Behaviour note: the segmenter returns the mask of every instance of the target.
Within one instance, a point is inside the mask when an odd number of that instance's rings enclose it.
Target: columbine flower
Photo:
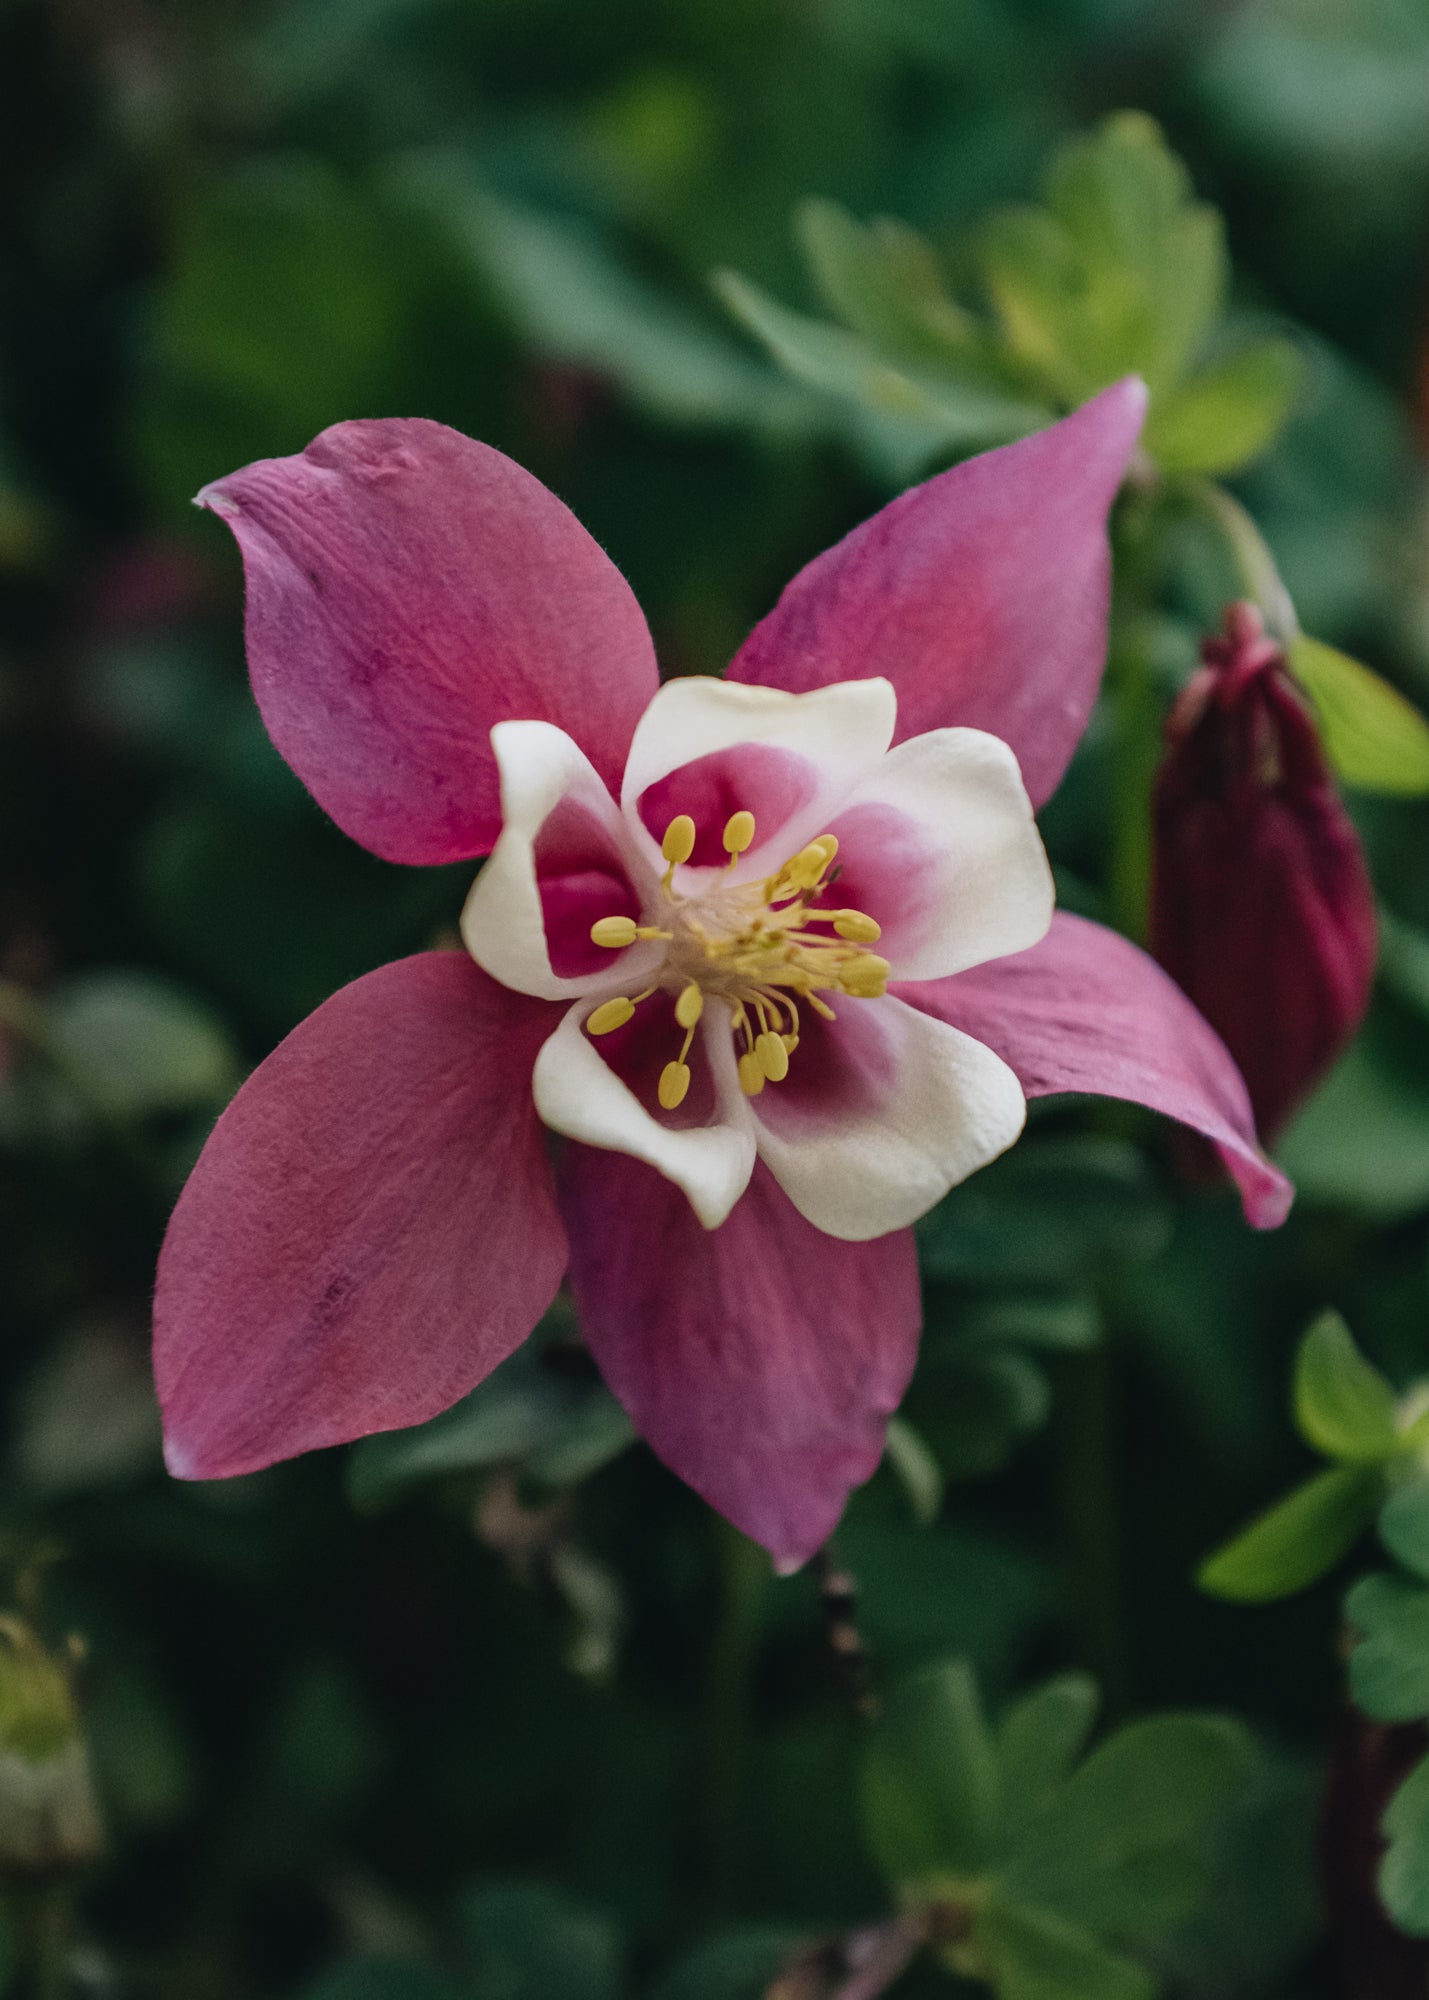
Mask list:
[[[1273,1136],[1352,1038],[1368,1005],[1377,952],[1374,895],[1356,831],[1337,793],[1308,702],[1290,675],[1281,647],[1266,637],[1254,607],[1238,603],[1226,613],[1225,635],[1203,643],[1204,665],[1183,690],[1167,726],[1167,750],[1156,785],[1152,951],[1222,1036],[1244,1074],[1260,1131]]]
[[[1138,433],[1145,398],[1130,381],[1041,435],[963,465],[904,495],[805,570],[743,647],[724,683],[696,677],[660,687],[645,622],[620,575],[557,499],[500,454],[427,421],[352,423],[327,432],[300,457],[251,466],[199,496],[231,524],[245,555],[252,683],[274,742],[338,824],[389,861],[438,864],[491,852],[462,919],[468,952],[416,956],[355,981],[304,1022],[251,1078],[219,1123],[178,1205],[160,1263],[155,1355],[172,1470],[216,1477],[433,1415],[469,1389],[526,1337],[567,1273],[594,1357],[650,1444],[683,1478],[785,1563],[801,1560],[830,1532],[850,1488],[870,1475],[913,1365],[920,1315],[911,1221],[1019,1134],[1026,1095],[1072,1090],[1133,1098],[1182,1119],[1219,1144],[1256,1224],[1280,1220],[1289,1190],[1257,1150],[1243,1085],[1223,1047],[1163,972],[1114,933],[1052,911],[1050,880],[1030,812],[1055,787],[1094,702],[1103,657],[1108,580],[1105,516]],[[542,1123],[565,1136],[556,1188]]]

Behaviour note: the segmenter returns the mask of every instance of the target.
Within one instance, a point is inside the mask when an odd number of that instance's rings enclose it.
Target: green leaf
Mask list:
[[[1372,1521],[1383,1490],[1383,1478],[1374,1468],[1336,1467],[1317,1475],[1267,1510],[1204,1562],[1196,1575],[1201,1588],[1215,1596],[1235,1602],[1267,1602],[1294,1594],[1322,1576],[1342,1558]]]
[[[896,1685],[875,1727],[864,1766],[865,1823],[870,1849],[887,1878],[900,1890],[912,1891],[950,1880],[966,1882],[984,1873],[993,1861],[999,1806],[999,1763],[971,1669],[964,1662],[951,1662],[908,1677]]]
[[[1030,1139],[951,1192],[919,1225],[920,1251],[928,1273],[939,1279],[1072,1287],[1115,1266],[1146,1261],[1162,1247],[1169,1231],[1169,1216],[1162,1192],[1142,1153],[1123,1141],[1093,1134]]]
[[[1208,1824],[1233,1807],[1257,1770],[1254,1744],[1243,1724],[1227,1717],[1167,1713],[1134,1722],[1101,1744],[1034,1820],[1001,1880],[1009,1896],[1106,1937],[1131,1934],[1184,1919],[1194,1909],[1203,1889],[1204,1864],[1199,1849]]]
[[[1417,1477],[1413,1481],[1394,1490],[1381,1511],[1379,1522],[1379,1533],[1387,1549],[1402,1565],[1429,1583],[1429,1478]]]
[[[1288,647],[1289,662],[1311,698],[1324,738],[1326,751],[1340,776],[1352,787],[1399,796],[1422,796],[1429,792],[1429,722],[1401,693],[1353,657],[1301,633]]]
[[[932,248],[909,227],[886,217],[865,226],[832,201],[810,200],[796,212],[796,229],[815,283],[825,304],[845,326],[891,358],[936,368],[950,362],[991,367],[985,340],[976,320],[948,297]]]
[[[1001,1773],[1004,1837],[1012,1845],[1067,1779],[1083,1750],[1095,1722],[1100,1696],[1095,1682],[1086,1675],[1072,1673],[1057,1678],[1015,1703],[1001,1719],[997,1739]]]
[[[1305,375],[1300,351],[1286,339],[1266,338],[1246,343],[1218,361],[1209,364],[1152,404],[1144,439],[1148,452],[1166,471],[1220,475],[1235,470],[1259,455],[1275,438],[1288,417]]]
[[[1305,1439],[1330,1458],[1350,1463],[1378,1464],[1399,1447],[1394,1393],[1386,1379],[1362,1356],[1340,1314],[1328,1310],[1310,1327],[1297,1352],[1294,1381],[1294,1405],[1297,1425]]]
[[[987,286],[1012,350],[1065,401],[1076,401],[1131,371],[1143,375],[1155,395],[1178,382],[1221,308],[1227,276],[1221,221],[1215,210],[1193,200],[1189,177],[1151,119],[1130,111],[1110,117],[1091,135],[1069,142],[1056,157],[1049,177],[1046,209],[1005,211],[991,220],[981,240]]]
[[[647,2000],[763,2000],[774,1979],[806,1938],[800,1932],[770,1928],[732,1931],[707,1938],[656,1983]]]
[[[1381,1827],[1390,1844],[1380,1867],[1379,1886],[1384,1903],[1397,1926],[1412,1937],[1429,1937],[1429,1757],[1417,1765],[1396,1792],[1385,1813]]]
[[[970,369],[957,377],[945,370],[934,379],[924,371],[894,364],[849,331],[790,311],[734,272],[717,273],[714,287],[728,308],[791,374],[856,413],[855,430],[868,450],[902,476],[913,477],[937,454],[975,449],[1020,437],[1048,422],[1051,413],[1046,406],[1014,395]]]
[[[241,1075],[231,1041],[211,1012],[169,984],[142,973],[117,971],[90,974],[72,981],[56,993],[46,1009],[49,1039],[62,1064],[87,1090],[117,1112],[136,1116],[220,1106],[236,1087]]]
[[[1349,1684],[1352,1697],[1365,1712],[1384,1722],[1412,1721],[1429,1714],[1429,1590],[1400,1576],[1377,1574],[1365,1578],[1350,1591],[1345,1604],[1346,1619],[1361,1635],[1350,1655]]]
[[[634,1435],[622,1410],[576,1352],[552,1349],[539,1332],[455,1406],[425,1424],[364,1439],[349,1452],[347,1471],[348,1494],[359,1511],[376,1511],[395,1503],[410,1486],[454,1474],[475,1472],[497,1464],[515,1464],[550,1486],[574,1483],[627,1447]],[[548,1328],[558,1331],[563,1322],[553,1313]]]
[[[488,1884],[471,1890],[463,1899],[461,1915],[473,1993],[501,2000],[620,2000],[624,1987],[619,1940],[608,1921],[539,1883]]]
[[[1009,1901],[1000,1894],[980,1914],[975,1935],[977,1945],[990,1961],[998,2000],[1152,2000],[1158,1984],[1143,1967],[1103,1946],[1089,1931],[1042,1911]]]
[[[945,1482],[937,1459],[922,1436],[906,1418],[896,1415],[889,1420],[886,1434],[885,1457],[905,1490],[915,1522],[926,1527],[938,1518],[943,1503]]]
[[[373,1956],[354,1960],[333,1970],[312,1987],[304,1989],[303,2000],[464,2000],[460,1990],[418,1962],[383,1956]]]

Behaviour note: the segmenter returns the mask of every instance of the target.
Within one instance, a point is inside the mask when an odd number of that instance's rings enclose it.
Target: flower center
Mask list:
[[[664,924],[639,924],[624,916],[602,918],[591,927],[595,944],[621,950],[640,940],[665,939],[669,946],[660,977],[641,994],[606,1000],[586,1018],[591,1035],[607,1034],[630,1020],[637,1006],[660,989],[676,991],[675,1016],[685,1038],[677,1056],[665,1065],[658,1087],[659,1102],[667,1110],[678,1108],[690,1086],[688,1055],[708,995],[729,1003],[741,1088],[749,1097],[784,1079],[799,1041],[801,1002],[826,1019],[837,1018],[826,994],[872,999],[885,994],[889,962],[865,948],[881,936],[878,922],[858,910],[814,907],[830,883],[839,841],[831,834],[820,835],[761,881],[736,884],[727,878],[755,838],[754,814],[739,810],[726,822],[722,840],[730,861],[723,877],[697,895],[685,896],[674,890],[674,871],[693,854],[697,829],[688,814],[672,819],[662,840]]]

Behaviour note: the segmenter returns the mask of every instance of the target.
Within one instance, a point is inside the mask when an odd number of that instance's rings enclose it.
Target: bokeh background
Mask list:
[[[1056,144],[1125,105],[1152,113],[1226,218],[1239,306],[1293,330],[1306,384],[1277,445],[1239,480],[1309,628],[1429,701],[1423,316],[1429,295],[1429,13],[1415,0],[0,0],[0,1298],[0,1589],[54,1642],[82,1635],[76,1685],[107,1837],[78,1883],[73,1990],[168,2000],[621,2000],[737,2000],[762,1992],[791,1942],[879,1918],[889,1903],[859,1825],[856,1734],[827,1655],[815,1582],[768,1569],[622,1433],[559,1319],[546,1358],[447,1429],[194,1489],[163,1475],[146,1353],[149,1276],[168,1209],[208,1125],[247,1069],[338,984],[451,932],[466,875],[386,867],[331,828],[269,747],[245,688],[239,564],[220,524],[189,507],[203,482],[354,415],[435,416],[513,453],[572,505],[635,585],[669,671],[716,670],[796,567],[915,475],[856,400],[781,371],[710,286],[722,268],[815,312],[793,218],[811,195],[923,230],[957,279],[988,210],[1033,196]],[[1045,1107],[1016,1153],[952,1197],[925,1228],[928,1337],[896,1457],[854,1501],[841,1541],[879,1673],[953,1653],[972,1659],[992,1699],[1068,1662],[1094,1670],[1119,1713],[1184,1703],[1232,1708],[1264,1734],[1267,1775],[1224,1895],[1167,1956],[1176,1991],[1210,2000],[1341,1992],[1311,1867],[1319,1788],[1343,1699],[1334,1580],[1272,1612],[1215,1605],[1192,1582],[1204,1553],[1310,1464],[1286,1414],[1289,1355],[1311,1314],[1332,1303],[1400,1386],[1429,1371],[1429,820],[1422,804],[1353,799],[1392,925],[1370,1026],[1283,1146],[1303,1198],[1283,1233],[1253,1238],[1221,1192],[1186,1186],[1164,1129],[1071,1106]],[[1113,804],[1095,731],[1046,827],[1082,908],[1104,908]],[[1166,676],[1183,672],[1214,602],[1190,586],[1166,610]],[[899,1994],[957,1990],[929,1964]]]

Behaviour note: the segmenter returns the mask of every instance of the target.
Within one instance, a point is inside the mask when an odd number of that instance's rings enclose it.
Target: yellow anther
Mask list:
[[[782,1081],[789,1072],[789,1056],[782,1037],[766,1030],[757,1037],[754,1051],[756,1059],[765,1076],[772,1082]]]
[[[787,1033],[782,1036],[783,1045],[788,1055],[792,1055],[799,1045],[799,1037],[797,1033]]]
[[[831,919],[834,930],[846,940],[862,944],[876,942],[881,935],[881,927],[875,920],[863,913],[855,910],[841,910],[833,914]]]
[[[625,916],[613,916],[598,920],[592,925],[590,935],[596,945],[614,949],[624,948],[635,942],[639,932],[634,920]]]
[[[691,1071],[684,1062],[672,1061],[666,1064],[660,1076],[658,1087],[658,1099],[661,1107],[667,1110],[674,1110],[682,1103],[690,1087]]]
[[[689,1030],[697,1024],[703,1012],[704,998],[701,988],[692,981],[683,988],[675,1004],[675,1016],[680,1027]]]
[[[753,842],[756,825],[754,815],[745,809],[733,814],[727,822],[723,832],[723,845],[732,860],[747,850]]]
[[[693,852],[696,838],[696,828],[693,819],[688,814],[681,814],[672,819],[666,829],[661,845],[662,855],[669,864],[676,865],[686,863]]]
[[[823,836],[808,845],[785,866],[781,873],[781,885],[788,889],[802,889],[810,887],[819,881],[828,866],[837,843],[833,836]]]
[[[826,866],[831,863],[840,848],[838,838],[829,832],[818,837],[811,845],[819,847],[824,850]]]
[[[741,1089],[746,1096],[755,1097],[763,1090],[766,1080],[765,1072],[757,1056],[750,1052],[746,1052],[738,1058],[738,1073]]]
[[[607,1034],[624,1025],[633,1016],[635,1009],[631,1000],[624,997],[617,997],[602,1003],[587,1017],[586,1026],[591,1034],[597,1036]]]

